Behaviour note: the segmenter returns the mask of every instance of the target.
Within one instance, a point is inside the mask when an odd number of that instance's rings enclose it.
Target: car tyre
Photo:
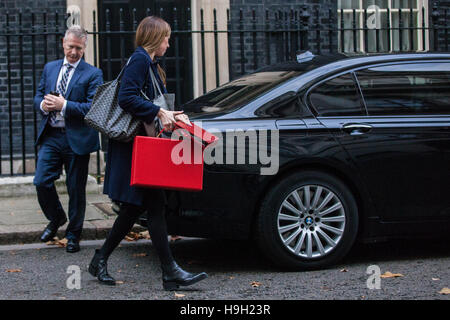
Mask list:
[[[358,229],[358,208],[354,196],[347,186],[341,180],[330,174],[318,171],[303,171],[290,174],[282,179],[271,188],[262,201],[256,225],[256,236],[258,245],[263,254],[278,266],[296,270],[307,270],[323,268],[336,263],[346,255],[355,241]]]

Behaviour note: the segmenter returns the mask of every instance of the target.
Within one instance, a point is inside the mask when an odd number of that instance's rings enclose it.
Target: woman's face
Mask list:
[[[155,55],[158,56],[163,56],[166,52],[167,48],[169,48],[169,41],[170,37],[165,37],[159,48],[155,51]]]

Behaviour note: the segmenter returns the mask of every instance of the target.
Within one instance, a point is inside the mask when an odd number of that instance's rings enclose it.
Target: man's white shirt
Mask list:
[[[73,68],[70,70],[69,75],[67,80],[66,89],[66,91],[68,87],[72,77],[75,71],[81,60],[80,58],[76,63],[72,63],[74,64],[68,62],[66,57],[65,56],[63,63],[63,65],[60,70],[56,84],[58,85],[60,83],[61,79],[65,72],[66,72],[67,68],[66,64],[70,64]],[[54,126],[57,127],[64,127],[65,125],[64,117],[67,103],[67,100],[66,100],[60,112],[56,114],[56,122]],[[45,111],[43,109],[43,104],[44,100],[41,101],[40,107],[41,111],[46,115],[49,113]]]

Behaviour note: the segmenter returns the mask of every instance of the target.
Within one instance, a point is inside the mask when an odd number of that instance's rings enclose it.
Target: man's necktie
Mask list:
[[[64,97],[67,87],[67,83],[71,69],[74,67],[67,63],[64,65],[66,66],[66,70],[57,86],[57,90],[56,90],[60,95]],[[56,123],[56,119],[57,113],[61,111],[51,111],[50,114],[50,124],[52,124],[52,125]]]

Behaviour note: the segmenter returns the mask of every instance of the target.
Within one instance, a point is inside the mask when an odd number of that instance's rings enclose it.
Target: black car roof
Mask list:
[[[255,71],[256,72],[285,71],[296,71],[305,72],[330,64],[337,62],[345,62],[344,64],[348,66],[374,62],[391,61],[396,61],[416,59],[439,59],[441,58],[450,59],[450,53],[442,53],[427,52],[423,53],[389,53],[351,54],[353,53],[348,54],[338,53],[315,55],[312,60],[301,62],[300,63],[295,60],[278,63],[263,67]]]

